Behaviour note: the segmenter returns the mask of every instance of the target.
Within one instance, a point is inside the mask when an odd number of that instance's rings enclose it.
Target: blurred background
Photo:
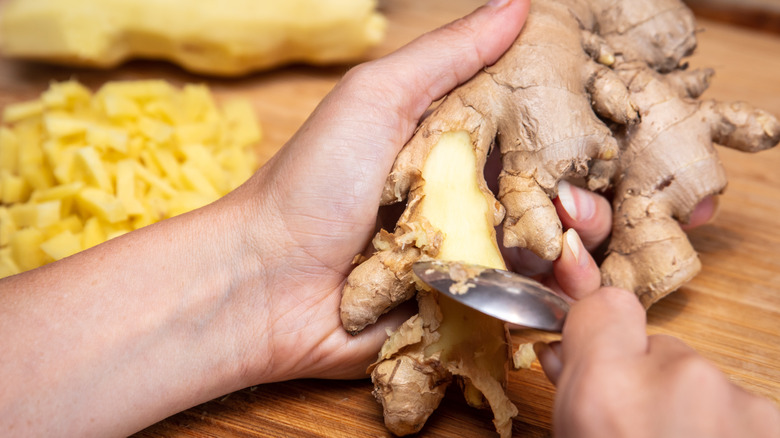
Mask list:
[[[768,32],[780,33],[780,0],[684,0],[699,17],[712,19]]]

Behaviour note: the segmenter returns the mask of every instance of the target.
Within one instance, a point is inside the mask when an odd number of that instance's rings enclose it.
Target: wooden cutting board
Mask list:
[[[682,289],[649,309],[649,332],[670,334],[680,337],[724,371],[734,382],[757,394],[780,401],[780,148],[753,156],[722,149],[722,158],[730,178],[729,188],[721,198],[719,214],[713,222],[690,233],[691,240],[699,252],[704,267],[700,275]],[[252,387],[195,407],[137,433],[138,437],[169,436],[219,437],[242,436],[315,437],[389,436],[382,423],[381,410],[371,395],[371,382],[303,380]],[[75,77],[95,88],[107,80],[160,77],[176,82],[206,82],[221,96],[239,95],[251,98],[264,128],[264,138],[258,151],[265,160],[276,152],[291,136],[326,93],[332,88],[349,66],[324,68],[292,67],[235,80],[216,80],[193,76],[164,63],[134,62],[107,73],[0,60],[0,105],[30,98],[44,90],[50,81]],[[727,100],[746,100],[780,117],[780,37],[701,20],[698,51],[691,61],[693,66],[711,66],[718,70],[712,87],[705,97]],[[383,55],[423,33],[467,13],[482,3],[477,0],[385,0],[380,3],[390,22],[386,41],[366,57],[371,58]],[[512,372],[508,393],[521,411],[513,429],[516,437],[549,437],[554,391],[536,364],[531,371]],[[456,391],[450,393],[419,435],[437,437],[492,436],[491,414],[466,407]]]

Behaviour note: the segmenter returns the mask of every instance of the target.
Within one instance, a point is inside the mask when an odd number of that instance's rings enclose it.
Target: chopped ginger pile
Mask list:
[[[230,101],[218,108],[208,88],[201,85],[186,85],[180,91],[164,81],[133,81],[108,83],[94,94],[78,82],[53,83],[37,100],[7,106],[4,111],[0,139],[0,278],[22,272],[68,256],[135,229],[197,208],[215,200],[244,182],[258,165],[253,146],[260,138],[260,129],[251,106],[245,101]]]

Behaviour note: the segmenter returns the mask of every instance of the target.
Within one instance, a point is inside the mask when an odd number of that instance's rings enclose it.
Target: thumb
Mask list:
[[[589,364],[602,365],[622,358],[644,354],[648,347],[645,311],[634,294],[625,290],[609,287],[603,287],[578,300],[572,305],[563,328],[562,340],[548,345],[538,343],[534,348],[545,373],[551,382],[557,386],[566,371]]]
[[[364,80],[379,87],[377,91],[389,98],[386,108],[403,115],[408,126],[403,129],[410,135],[423,113],[431,103],[470,78],[486,66],[493,64],[507,50],[518,35],[527,17],[529,6],[529,0],[494,0],[479,8],[469,15],[422,36],[384,58],[364,64],[347,75],[347,79],[355,79],[354,83],[345,80],[344,85],[359,85]]]

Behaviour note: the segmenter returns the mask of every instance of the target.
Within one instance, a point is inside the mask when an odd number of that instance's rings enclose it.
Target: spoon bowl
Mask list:
[[[444,295],[478,311],[509,323],[519,326],[553,332],[561,332],[569,307],[568,303],[539,282],[512,272],[459,262],[451,262],[435,260],[414,263],[413,268],[414,274],[427,285]]]

